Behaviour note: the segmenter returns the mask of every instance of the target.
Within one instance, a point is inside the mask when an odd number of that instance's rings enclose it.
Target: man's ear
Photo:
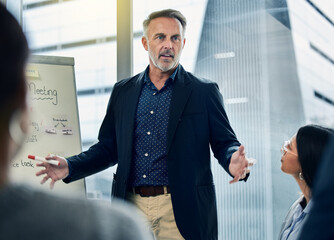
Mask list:
[[[148,51],[148,42],[146,37],[144,35],[142,38],[142,44],[145,50]]]

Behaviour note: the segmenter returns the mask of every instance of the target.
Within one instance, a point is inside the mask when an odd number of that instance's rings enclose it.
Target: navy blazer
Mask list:
[[[197,77],[186,71],[180,65],[173,87],[168,126],[167,143],[167,154],[169,181],[173,208],[176,222],[180,232],[185,239],[196,239],[209,240],[218,238],[217,221],[216,199],[210,161],[210,145],[215,156],[223,167],[229,173],[228,169],[231,155],[237,150],[240,145],[230,124],[223,105],[223,101],[217,84]],[[107,111],[99,132],[99,142],[86,151],[76,156],[68,158],[71,166],[71,174],[63,182],[70,182],[100,171],[116,164],[118,165],[112,188],[112,195],[125,200],[131,165],[133,149],[134,122],[136,109],[144,78],[144,72],[116,83],[113,89],[108,105]]]

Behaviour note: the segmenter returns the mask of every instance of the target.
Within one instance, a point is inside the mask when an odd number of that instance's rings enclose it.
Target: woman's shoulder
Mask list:
[[[302,195],[297,199],[296,199],[292,205],[290,207],[287,216],[290,212],[294,212],[297,209],[299,209],[299,205],[302,209],[306,206],[306,200],[304,196]],[[305,202],[305,206],[303,208],[303,206]]]

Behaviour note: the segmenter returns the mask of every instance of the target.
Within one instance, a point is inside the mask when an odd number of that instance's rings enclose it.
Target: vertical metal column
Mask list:
[[[117,0],[117,81],[132,76],[133,72],[133,25],[132,21],[133,17],[132,7],[133,9],[132,0]]]

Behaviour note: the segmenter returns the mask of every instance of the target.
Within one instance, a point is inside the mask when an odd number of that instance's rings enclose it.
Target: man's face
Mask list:
[[[147,32],[147,36],[142,38],[142,42],[145,49],[149,54],[150,65],[154,69],[164,72],[174,69],[177,67],[185,41],[182,32],[183,29],[181,23],[177,19],[161,17],[152,20],[148,26]]]

